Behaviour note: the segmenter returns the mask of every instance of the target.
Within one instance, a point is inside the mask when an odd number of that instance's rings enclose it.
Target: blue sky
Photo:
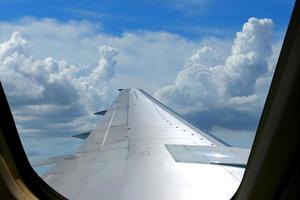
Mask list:
[[[192,0],[188,1],[178,0],[158,0],[112,1],[108,0],[100,1],[34,1],[24,0],[16,1],[0,0],[0,78],[7,95],[24,145],[31,160],[37,160],[51,156],[74,151],[81,142],[70,136],[93,129],[99,119],[91,113],[108,108],[118,93],[117,88],[138,87],[143,89],[183,116],[187,120],[235,146],[250,147],[263,107],[294,3],[292,0],[242,1]]]
[[[78,1],[65,0],[59,1],[48,0],[44,1],[12,0],[13,1],[3,0],[0,3],[0,20],[7,21],[14,21],[25,16],[31,16],[37,18],[53,18],[61,21],[74,20],[87,20],[101,24],[104,31],[109,34],[119,35],[126,31],[141,30],[150,30],[154,31],[163,30],[185,36],[189,38],[198,38],[207,35],[228,36],[241,26],[248,18],[254,16],[258,18],[271,18],[276,24],[275,30],[283,33],[290,16],[294,1],[292,0],[243,1],[239,0],[228,1],[206,0],[195,0],[191,1],[177,0],[173,1],[167,0],[130,0],[125,2],[120,0],[113,1],[109,0],[97,1],[84,0]]]

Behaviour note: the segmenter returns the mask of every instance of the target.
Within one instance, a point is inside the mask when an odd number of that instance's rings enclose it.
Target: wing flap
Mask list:
[[[215,146],[209,146],[187,145],[177,145],[167,144],[165,146],[176,162],[189,163],[195,163],[212,164],[229,166],[242,167],[246,167],[247,162],[250,150],[248,149],[231,147]]]

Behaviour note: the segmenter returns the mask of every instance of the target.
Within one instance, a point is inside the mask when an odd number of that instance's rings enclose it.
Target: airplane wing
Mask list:
[[[74,154],[59,157],[49,161],[57,164],[41,177],[57,191],[69,199],[120,199],[125,200],[170,199],[174,200],[179,199],[230,199],[237,189],[244,173],[244,168],[248,158],[249,150],[231,147],[208,134],[192,126],[173,111],[169,109],[140,89],[123,89],[111,106],[104,114],[102,119],[94,130],[90,132],[85,141]]]

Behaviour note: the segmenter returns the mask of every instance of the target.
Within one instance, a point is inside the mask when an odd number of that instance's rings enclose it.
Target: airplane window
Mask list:
[[[78,193],[83,186],[93,199],[96,185],[100,185],[98,189],[109,199],[121,193],[130,199],[134,189],[136,197],[152,195],[153,199],[174,198],[193,199],[207,193],[193,193],[195,185],[220,187],[224,192],[223,198],[233,195],[241,180],[249,151],[252,145],[294,4],[294,0],[282,1],[254,1],[248,2],[200,1],[164,0],[146,1],[132,0],[127,2],[106,0],[99,2],[83,1],[71,2],[58,2],[54,7],[52,2],[33,1],[0,1],[0,79],[6,93],[27,156],[37,173],[48,183],[67,197],[84,199],[84,193]],[[209,175],[211,171],[229,183],[224,187],[224,183]],[[112,192],[109,186],[101,185],[100,180],[111,183],[116,190]],[[72,186],[66,186],[59,181],[58,173]],[[137,184],[136,176],[140,177],[141,185]],[[118,183],[127,181],[126,188]],[[171,197],[169,191],[177,191]],[[149,188],[153,190],[152,194],[147,193]],[[86,171],[95,175],[85,175]],[[205,179],[205,183],[197,181]]]

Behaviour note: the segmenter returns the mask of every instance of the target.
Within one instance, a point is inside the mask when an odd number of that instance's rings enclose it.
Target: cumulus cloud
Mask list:
[[[62,22],[52,19],[42,19],[24,18],[14,22],[0,22],[0,78],[5,88],[17,124],[21,134],[27,137],[27,146],[31,146],[31,140],[41,133],[42,136],[60,137],[92,129],[99,119],[91,114],[96,110],[108,108],[117,93],[117,88],[132,87],[140,87],[151,93],[157,91],[154,95],[172,108],[183,113],[187,119],[208,129],[216,130],[252,129],[256,125],[260,110],[270,82],[274,68],[274,62],[277,58],[281,42],[274,44],[270,41],[273,25],[271,20],[250,18],[235,38],[205,38],[190,40],[175,34],[162,31],[155,32],[143,30],[132,32],[126,32],[121,35],[109,35],[104,32],[101,25],[83,21],[72,21]],[[41,137],[38,144],[43,144]],[[212,127],[221,127],[216,129]]]
[[[37,19],[26,17],[13,22],[0,22],[0,42],[1,46],[0,63],[0,79],[4,85],[15,120],[26,149],[30,153],[34,149],[46,148],[43,152],[38,149],[39,155],[34,156],[40,158],[50,156],[44,153],[53,150],[51,145],[48,149],[48,137],[54,138],[59,141],[61,137],[68,136],[64,141],[74,142],[70,136],[79,132],[93,129],[99,119],[91,113],[99,110],[108,108],[118,93],[117,88],[140,87],[151,93],[161,86],[169,82],[176,76],[176,72],[184,62],[184,58],[194,51],[202,41],[191,41],[178,35],[162,31],[155,32],[143,30],[132,32],[126,32],[119,36],[106,34],[102,29],[101,25],[85,21],[72,20],[63,22],[53,19]],[[38,137],[40,142],[34,144],[34,140]],[[70,145],[66,144],[64,149],[68,149]],[[65,152],[60,150],[60,154]]]
[[[111,85],[111,80],[113,79],[116,63],[115,58],[119,51],[109,46],[99,46],[100,59],[97,66],[78,66],[70,64],[64,60],[56,60],[50,56],[43,59],[34,58],[30,53],[27,47],[28,42],[23,38],[19,32],[13,32],[10,39],[0,44],[0,78],[3,84],[7,94],[9,102],[12,106],[17,120],[17,124],[22,127],[22,131],[29,129],[47,129],[56,127],[67,130],[67,128],[78,130],[78,126],[71,125],[76,119],[85,117],[88,113],[94,111],[100,107],[102,103],[106,102],[108,98],[111,98],[109,91],[114,90]]]
[[[36,19],[26,17],[13,22],[0,22],[0,42],[9,38],[12,32],[17,31],[21,33],[28,43],[26,48],[30,50],[31,55],[36,58],[44,58],[50,56],[58,60],[65,60],[77,66],[98,66],[99,55],[96,49],[100,46],[108,45],[117,49],[121,52],[116,58],[119,67],[115,69],[115,77],[113,83],[118,87],[134,87],[139,86],[152,93],[159,87],[169,83],[176,77],[178,71],[184,63],[185,58],[190,55],[203,43],[209,44],[216,43],[213,39],[199,40],[191,40],[176,34],[163,31],[158,31],[138,30],[129,32],[125,32],[120,35],[107,34],[101,25],[85,21],[80,21],[72,20],[63,22],[53,19]],[[219,46],[222,40],[218,40]],[[148,80],[152,80],[150,85]]]
[[[86,108],[91,112],[94,109],[101,107],[101,104],[107,105],[108,100],[112,100],[111,98],[116,92],[114,86],[113,88],[111,82],[115,73],[116,60],[115,59],[118,53],[118,50],[109,46],[105,45],[98,48],[100,54],[100,58],[97,66],[94,68],[92,70],[88,76],[83,76],[78,79],[76,84],[80,89],[81,94],[85,95],[84,100]]]
[[[264,19],[250,18],[243,26],[241,31],[237,33],[231,48],[231,53],[226,59],[220,59],[217,49],[207,46],[198,49],[192,56],[187,59],[182,69],[178,74],[174,83],[158,89],[155,93],[155,97],[161,100],[178,111],[195,120],[196,115],[199,119],[214,113],[214,116],[209,116],[211,121],[206,126],[210,128],[215,125],[230,126],[244,117],[251,125],[254,130],[261,111],[269,86],[273,71],[275,58],[277,53],[272,51],[272,39],[273,23],[271,19]],[[250,123],[254,119],[256,119],[256,123]],[[231,120],[225,119],[226,114]],[[198,124],[203,124],[199,120]],[[240,128],[237,123],[236,127]],[[251,118],[244,116],[249,116],[250,114]]]

